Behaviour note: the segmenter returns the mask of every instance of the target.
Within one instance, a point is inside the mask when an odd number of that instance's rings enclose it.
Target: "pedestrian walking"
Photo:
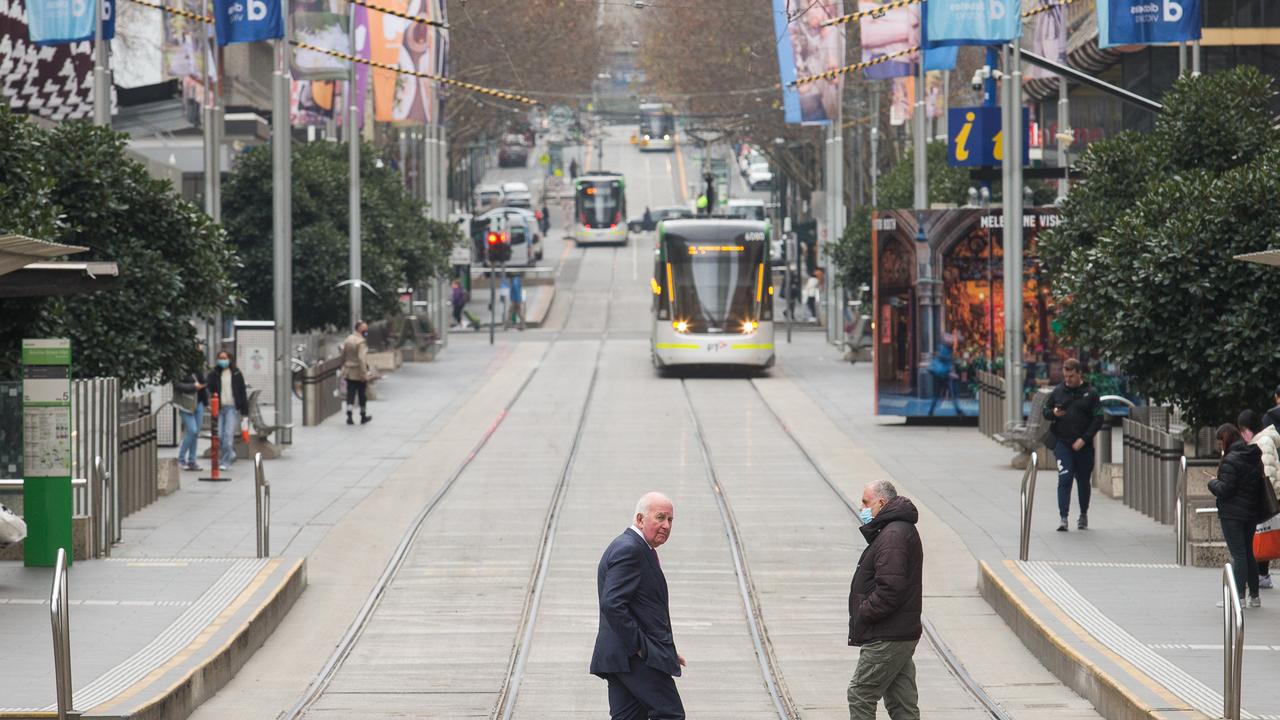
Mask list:
[[[808,321],[811,323],[819,323],[817,304],[819,297],[821,285],[820,278],[821,270],[809,275],[804,284],[802,290],[802,298],[808,312]]]
[[[862,493],[861,532],[868,544],[857,564],[849,595],[849,646],[860,646],[857,667],[848,687],[847,698],[851,720],[875,720],[877,703],[882,699],[891,720],[919,720],[918,693],[913,655],[921,634],[923,548],[917,529],[918,511],[910,500],[897,494],[896,488],[886,479],[866,484]]]
[[[347,425],[354,425],[353,412],[358,398],[360,412],[360,421],[362,425],[371,421],[373,416],[367,414],[367,385],[372,373],[367,360],[368,345],[367,340],[368,324],[361,320],[354,324],[353,331],[344,341],[342,346],[343,376],[347,383],[346,420]]]
[[[1246,409],[1239,414],[1236,423],[1245,441],[1257,446],[1261,453],[1265,477],[1280,496],[1280,432],[1274,424],[1262,426],[1263,420],[1254,411]],[[1272,589],[1274,584],[1269,572],[1269,562],[1259,561],[1259,589]],[[1264,532],[1280,528],[1280,518],[1270,518],[1257,525],[1256,532]]]
[[[954,351],[960,337],[959,333],[954,334],[942,333],[943,342],[931,361],[929,367],[929,371],[933,379],[933,398],[928,414],[932,417],[941,398],[946,394],[950,396],[955,414],[959,417],[965,416],[958,403],[959,385],[959,377],[954,368]]]
[[[647,205],[642,216],[642,230],[647,231],[653,231],[656,226],[650,209]]]
[[[211,458],[211,462],[217,462],[222,470],[228,470],[237,458],[235,440],[240,430],[241,417],[247,417],[249,410],[246,385],[243,375],[236,365],[234,355],[224,350],[219,352],[216,358],[216,367],[211,370],[205,382],[209,396],[218,395],[220,404],[217,430],[219,438],[220,458]]]
[[[1257,446],[1246,443],[1236,425],[1224,424],[1217,429],[1216,436],[1222,456],[1218,469],[1217,477],[1208,483],[1208,489],[1215,496],[1221,530],[1232,560],[1232,567],[1241,605],[1246,607],[1246,587],[1248,592],[1247,607],[1261,607],[1259,595],[1259,570],[1254,554],[1253,546],[1256,524],[1260,521],[1262,484],[1265,480],[1261,451]]]
[[[598,565],[599,626],[590,667],[591,673],[607,681],[611,718],[615,720],[683,720],[685,713],[674,678],[680,676],[685,660],[675,649],[670,616],[668,588],[656,550],[668,540],[674,517],[672,501],[660,493],[650,492],[642,497],[637,504],[632,524],[610,543]]]
[[[544,201],[541,207],[538,219],[540,230],[545,239],[549,231],[551,224],[548,208]]]
[[[202,371],[190,371],[173,381],[173,403],[178,410],[183,432],[178,455],[179,465],[183,470],[200,471],[204,469],[197,463],[198,440],[205,409],[208,404],[209,396]]]
[[[1052,394],[1044,409],[1044,418],[1050,421],[1058,473],[1058,504],[1060,519],[1059,532],[1068,532],[1071,487],[1074,479],[1076,483],[1080,509],[1077,525],[1080,530],[1088,529],[1088,512],[1091,495],[1091,478],[1094,462],[1093,440],[1103,421],[1099,396],[1095,388],[1084,382],[1080,361],[1070,357],[1063,364],[1064,381],[1053,389]]]
[[[512,321],[516,324],[519,331],[526,330],[525,308],[523,295],[522,276],[519,272],[512,276],[509,289],[510,307],[510,314]]]
[[[457,327],[462,325],[463,313],[469,298],[467,293],[458,279],[454,279],[451,284],[451,300],[453,323],[452,327]]]
[[[577,160],[575,158],[571,160],[569,168],[571,180],[576,180],[578,175],[579,167]]]

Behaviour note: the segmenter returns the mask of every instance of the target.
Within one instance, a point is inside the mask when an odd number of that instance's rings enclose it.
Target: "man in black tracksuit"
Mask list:
[[[1044,417],[1052,422],[1051,428],[1058,471],[1058,500],[1060,516],[1059,532],[1067,532],[1072,480],[1076,481],[1080,507],[1078,529],[1088,529],[1087,516],[1091,491],[1091,478],[1094,462],[1093,438],[1103,422],[1098,392],[1091,386],[1084,383],[1079,361],[1073,358],[1064,362],[1064,382],[1055,387],[1044,411]]]

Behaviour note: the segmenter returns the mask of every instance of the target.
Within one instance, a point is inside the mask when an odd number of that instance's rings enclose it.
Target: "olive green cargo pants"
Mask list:
[[[877,702],[882,698],[891,720],[920,720],[915,666],[912,658],[918,641],[874,641],[861,647],[857,668],[848,688],[847,695],[851,720],[875,720]]]

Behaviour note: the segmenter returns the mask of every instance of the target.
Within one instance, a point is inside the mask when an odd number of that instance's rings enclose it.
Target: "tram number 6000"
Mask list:
[[[744,240],[748,242],[756,241],[757,242],[763,242],[765,239],[765,233],[757,231],[745,233]]]

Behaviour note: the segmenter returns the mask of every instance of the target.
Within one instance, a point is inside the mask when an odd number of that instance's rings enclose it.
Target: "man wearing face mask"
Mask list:
[[[633,523],[611,542],[601,558],[598,568],[599,627],[589,671],[607,681],[611,719],[616,720],[684,720],[685,713],[674,679],[680,675],[685,662],[675,649],[670,616],[668,590],[656,549],[668,540],[674,517],[672,501],[660,493],[652,492],[642,497],[636,507]]]
[[[347,383],[347,399],[346,422],[349,426],[355,423],[352,416],[357,397],[359,401],[361,425],[371,421],[372,417],[366,413],[367,397],[367,384],[371,373],[367,360],[368,346],[367,342],[368,326],[364,321],[357,321],[352,332],[345,340],[342,346],[343,375]]]
[[[859,516],[863,523],[860,530],[868,544],[860,558],[851,585],[849,600],[849,646],[860,646],[857,668],[846,692],[851,720],[875,720],[877,702],[882,698],[891,720],[919,720],[918,693],[913,655],[921,633],[923,549],[917,529],[918,511],[910,500],[897,494],[895,487],[887,479],[870,482],[864,489]]]

